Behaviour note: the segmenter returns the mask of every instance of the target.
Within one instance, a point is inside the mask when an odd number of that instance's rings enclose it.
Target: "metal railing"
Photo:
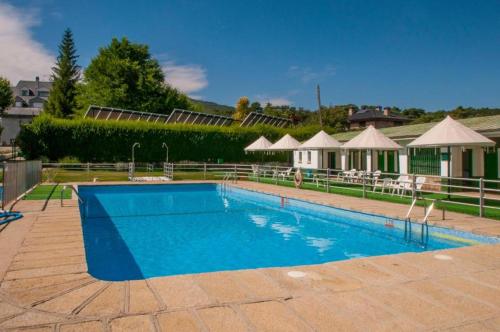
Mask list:
[[[500,211],[500,180],[493,180],[481,178],[470,178],[444,177],[432,175],[405,174],[382,172],[343,171],[338,169],[324,169],[312,170],[302,169],[303,179],[302,188],[320,190],[331,193],[351,194],[358,197],[379,199],[381,197],[392,196],[394,200],[409,204],[416,198],[427,202],[436,201],[437,207],[443,209],[449,204],[460,206],[477,208],[477,215],[485,216],[485,209]],[[235,179],[269,183],[290,186],[294,186],[294,176],[296,169],[288,166],[249,164],[235,164],[189,163],[171,163],[171,171],[174,179],[222,180],[225,174],[232,173]],[[127,180],[128,163],[104,164],[84,163],[86,164],[43,164],[46,180],[51,181],[53,176],[57,177],[63,174],[76,174],[72,181],[80,181],[91,180],[94,174],[106,173],[113,179]],[[153,172],[164,173],[164,167],[163,163],[152,164],[136,163],[135,172]],[[56,182],[65,182],[63,177]]]

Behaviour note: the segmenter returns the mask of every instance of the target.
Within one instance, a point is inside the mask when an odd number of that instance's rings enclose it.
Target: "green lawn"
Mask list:
[[[39,200],[56,199],[60,199],[63,189],[63,185],[39,185],[31,192],[24,197],[25,200]],[[71,189],[67,188],[63,193],[63,199],[71,199]]]
[[[361,190],[363,186],[344,183],[335,183],[335,187],[330,186],[330,193],[343,195],[362,198],[363,194]],[[472,215],[479,215],[479,207],[469,206],[446,202],[436,202],[436,208],[461,213]],[[378,192],[373,192],[367,188],[366,195],[366,199],[371,199],[410,205],[411,203],[411,198],[407,197],[401,197],[396,195],[392,196]],[[429,205],[431,199],[447,199],[447,194],[426,194],[424,197],[426,201],[421,200],[416,203],[420,206]],[[485,217],[493,219],[500,220],[500,210],[489,208],[485,208],[484,212]],[[315,183],[304,182],[300,188],[324,192],[326,192],[326,188],[320,185],[318,189]],[[451,201],[470,203],[477,203],[478,199],[476,198],[470,198],[451,195],[450,198]],[[278,185],[290,187],[295,187],[293,181],[285,181],[279,180]],[[276,180],[269,178],[260,178],[259,181],[265,183],[276,184]],[[488,201],[487,203],[493,206],[500,206],[500,202],[496,201]],[[254,182],[257,179],[251,178]]]

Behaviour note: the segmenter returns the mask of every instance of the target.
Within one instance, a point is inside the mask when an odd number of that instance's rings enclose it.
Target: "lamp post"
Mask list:
[[[167,144],[164,141],[162,144],[162,148],[166,148],[166,163],[168,163],[169,148]]]
[[[132,147],[132,165],[133,169],[132,173],[132,177],[134,177],[135,171],[135,148],[136,146],[140,148],[140,143],[136,142],[135,142]]]

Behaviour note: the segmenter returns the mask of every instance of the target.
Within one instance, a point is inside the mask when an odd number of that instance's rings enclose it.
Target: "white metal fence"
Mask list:
[[[302,169],[302,188],[314,189],[332,193],[348,194],[361,197],[378,199],[391,196],[395,200],[404,203],[409,202],[413,198],[418,198],[424,200],[437,200],[443,208],[451,204],[457,206],[477,208],[477,215],[485,216],[485,209],[500,212],[500,180],[492,180],[481,178],[468,178],[444,177],[428,175],[389,173],[383,172],[344,171],[336,169],[326,169],[312,170]],[[271,165],[245,164],[173,163],[171,172],[174,180],[181,179],[199,179],[203,180],[216,179],[222,180],[229,172],[234,178],[282,185],[294,186],[295,168]],[[100,177],[103,173],[116,174],[124,174],[122,180],[127,180],[128,163],[102,164],[55,164],[43,164],[46,180],[51,181],[57,180],[58,176],[67,172],[75,174],[75,181],[91,181]],[[153,164],[136,163],[134,172],[151,174],[164,172],[164,163]]]

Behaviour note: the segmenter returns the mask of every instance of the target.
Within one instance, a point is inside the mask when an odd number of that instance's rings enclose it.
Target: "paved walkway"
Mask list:
[[[9,225],[0,235],[0,330],[18,330],[28,328],[32,331],[311,331],[393,331],[397,330],[414,331],[446,330],[461,331],[498,331],[500,324],[500,245],[485,245],[417,254],[413,253],[357,259],[318,265],[210,273],[157,278],[125,282],[106,282],[94,279],[87,272],[80,219],[76,201],[66,202],[64,208],[55,200],[49,203],[45,211],[40,212],[41,204],[35,201],[23,201],[17,207],[25,213],[25,218]],[[361,201],[345,197],[252,183],[241,183],[237,185],[268,192],[279,192],[290,196],[359,209],[382,210],[397,214],[406,208],[385,202]],[[495,222],[456,214],[448,214],[447,225],[459,228],[469,227],[476,232],[498,235]],[[290,271],[302,271],[305,276],[297,278],[290,277]]]

